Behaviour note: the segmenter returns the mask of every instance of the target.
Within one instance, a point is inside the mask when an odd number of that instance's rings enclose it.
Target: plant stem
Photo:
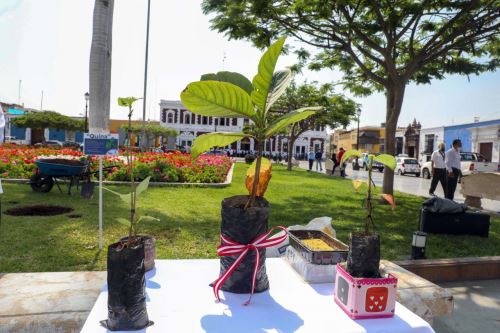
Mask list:
[[[263,142],[259,141],[258,142],[257,146],[258,148],[257,153],[257,157],[255,171],[254,180],[252,190],[250,197],[245,206],[245,209],[252,207],[256,196],[259,182],[261,165],[262,157],[263,146]]]
[[[368,162],[368,188],[366,205],[367,215],[367,220],[365,226],[365,232],[367,235],[370,231],[372,227],[373,222],[372,219],[372,204],[371,200],[372,198],[371,194],[372,176],[372,170],[373,158],[370,158]]]
[[[128,118],[128,136],[127,140],[126,149],[127,159],[131,182],[131,198],[130,221],[129,236],[128,238],[127,247],[131,248],[132,241],[132,237],[135,236],[135,231],[133,227],[135,218],[135,208],[136,204],[135,195],[135,185],[133,173],[133,158],[130,153],[131,133],[132,135],[131,122],[132,110],[130,106]]]

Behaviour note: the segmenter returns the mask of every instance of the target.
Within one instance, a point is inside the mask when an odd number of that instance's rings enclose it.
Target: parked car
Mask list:
[[[360,169],[364,169],[366,171],[368,170],[367,165],[368,157],[370,153],[362,153],[362,157],[357,159],[358,165]],[[376,169],[380,171],[378,172],[383,172],[384,168],[383,164],[376,161],[374,161],[373,164],[373,169]],[[356,159],[353,159],[352,163],[353,169],[356,163]],[[377,156],[380,153],[374,153],[373,155]]]
[[[463,176],[469,175],[474,173],[483,172],[493,172],[500,171],[500,166],[496,163],[489,162],[481,155],[477,153],[471,152],[461,152],[461,171]],[[423,163],[421,170],[422,177],[429,179],[431,178],[431,161]]]
[[[76,142],[70,141],[65,141],[62,145],[63,147],[68,148],[79,149],[81,148],[81,144]]]
[[[417,159],[408,157],[397,157],[396,161],[396,165],[395,172],[399,175],[413,174],[417,177],[420,177],[420,166]]]
[[[221,156],[225,156],[227,155],[226,151],[222,150],[212,150],[208,151],[202,154],[205,155],[212,155]]]
[[[6,143],[8,143],[16,145],[20,145],[24,144],[24,141],[22,140],[16,138],[18,137],[12,136],[5,136],[4,141]]]
[[[50,141],[40,142],[33,145],[36,147],[62,147],[63,145],[63,143],[59,141],[55,140],[48,140]]]

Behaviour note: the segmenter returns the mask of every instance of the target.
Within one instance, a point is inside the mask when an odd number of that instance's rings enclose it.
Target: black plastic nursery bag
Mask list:
[[[146,307],[144,253],[144,243],[140,242],[139,244],[130,248],[119,249],[119,242],[108,246],[107,266],[108,300],[108,319],[101,321],[101,324],[111,331],[123,331],[140,330],[152,324],[149,320]]]
[[[267,232],[268,228],[269,204],[264,198],[256,197],[253,207],[244,210],[244,207],[249,197],[241,195],[225,198],[222,202],[221,217],[222,215],[221,232],[223,235],[240,244],[249,244],[257,237]],[[251,293],[254,268],[256,257],[256,252],[251,249],[240,264],[224,283],[221,288],[222,290],[237,293]],[[266,256],[266,248],[258,249],[260,256],[260,260],[256,277],[255,288],[254,292],[263,292],[269,288],[269,282],[267,277],[265,264]],[[237,255],[220,257],[220,273],[221,277],[225,273],[238,257]]]

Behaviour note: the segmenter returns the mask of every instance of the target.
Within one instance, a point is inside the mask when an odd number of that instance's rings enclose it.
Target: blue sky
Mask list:
[[[44,93],[43,108],[71,115],[83,113],[85,105],[83,95],[88,89],[88,63],[91,43],[93,0],[0,0],[0,40],[2,47],[0,54],[0,100],[6,102],[18,102],[18,84],[21,79],[21,102],[28,107],[40,108],[42,89]],[[147,116],[152,119],[159,119],[159,99],[178,99],[180,93],[187,83],[198,79],[201,74],[223,69],[240,72],[250,78],[255,74],[260,52],[245,41],[227,41],[223,35],[209,30],[208,18],[201,13],[199,0],[170,1],[152,0],[152,6]],[[500,118],[500,72],[470,77],[470,82],[464,76],[451,76],[424,86],[408,85],[399,125],[406,125],[415,118],[426,127],[472,122],[474,116],[479,116],[482,120]],[[117,0],[115,4],[113,45],[112,94],[111,118],[126,118],[126,113],[114,103],[119,96],[142,96],[145,36],[146,0]],[[355,100],[362,105],[361,125],[378,125],[385,120],[385,99],[383,94],[376,94],[366,98]],[[340,79],[339,73],[325,71],[317,73],[306,72],[297,80],[328,82]],[[279,67],[294,64],[294,56],[287,56],[280,60]],[[142,105],[137,105],[136,114],[142,114]]]

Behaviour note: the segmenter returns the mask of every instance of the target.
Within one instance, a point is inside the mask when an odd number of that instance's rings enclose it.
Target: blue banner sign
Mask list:
[[[89,155],[118,155],[118,134],[100,134],[84,133],[84,154]]]

